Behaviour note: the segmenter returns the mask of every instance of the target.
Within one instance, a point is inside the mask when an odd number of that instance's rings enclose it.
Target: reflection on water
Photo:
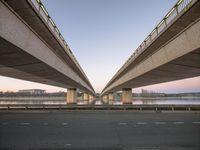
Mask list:
[[[52,104],[59,105],[59,104],[63,105],[67,104],[65,98],[66,97],[0,97],[0,104],[25,104],[29,105],[40,104]],[[167,105],[175,104],[182,105],[200,105],[200,98],[191,98],[183,99],[177,98],[179,99],[171,98],[164,98],[166,99],[160,98],[162,99],[154,98],[140,98],[142,99],[137,98],[139,99],[134,99],[132,102],[132,104],[139,105],[154,105],[158,104]],[[84,105],[86,103],[81,100],[79,98],[77,103],[80,105]],[[113,104],[117,105],[121,105],[122,103],[122,102],[118,100],[119,101],[115,101]],[[99,100],[94,104],[99,105],[101,105],[102,104],[100,100]]]
[[[154,105],[158,104],[167,105],[175,104],[176,106],[176,104],[181,105],[191,105],[189,104],[194,105],[200,105],[200,99],[198,100],[187,100],[181,99],[183,100],[177,99],[179,100],[173,99],[174,100],[169,99],[171,100],[166,99],[164,100],[165,99],[160,100],[156,99],[157,100],[135,100],[131,103],[138,105],[143,105],[141,104],[146,105]]]
[[[56,104],[54,105],[62,104],[66,104],[66,102],[65,97],[0,97],[0,104],[31,104],[29,105],[34,104]]]

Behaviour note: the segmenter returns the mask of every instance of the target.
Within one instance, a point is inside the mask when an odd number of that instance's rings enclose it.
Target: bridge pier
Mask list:
[[[130,88],[125,88],[123,89],[122,90],[122,103],[125,104],[132,104],[132,89]]]
[[[83,98],[84,104],[89,104],[89,94],[87,93],[83,93]]]
[[[104,95],[102,98],[103,101],[106,105],[108,102],[108,95]]]
[[[108,96],[108,104],[113,104],[114,98],[113,93],[109,93]]]
[[[77,102],[77,89],[75,88],[68,88],[67,91],[67,97],[66,101],[67,99],[67,104],[76,104]]]
[[[91,104],[93,102],[94,98],[92,95],[89,95],[89,104]]]

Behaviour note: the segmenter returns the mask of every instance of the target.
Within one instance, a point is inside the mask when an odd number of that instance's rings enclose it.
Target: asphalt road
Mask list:
[[[200,150],[200,113],[179,112],[167,113],[144,112],[118,111],[61,111],[0,111],[0,149],[57,149],[80,150],[148,150]]]

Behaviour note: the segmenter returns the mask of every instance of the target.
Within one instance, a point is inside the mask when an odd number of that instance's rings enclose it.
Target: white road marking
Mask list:
[[[67,146],[65,147],[73,145],[69,143],[68,143],[64,145]]]
[[[47,123],[43,123],[43,125],[47,126],[49,124]]]
[[[200,124],[200,120],[199,122],[197,121],[195,122],[191,122],[194,124]]]
[[[138,122],[135,124],[140,125],[144,125],[148,123],[144,122]]]
[[[175,124],[184,124],[184,122],[172,122]]]
[[[22,123],[19,124],[21,125],[30,125],[30,123],[24,122]]]
[[[1,124],[3,125],[7,125],[9,123],[5,122],[3,123]]]
[[[166,124],[166,122],[155,122],[155,124],[161,125],[159,124],[163,125],[161,124]]]
[[[64,126],[68,125],[68,123],[62,123],[63,127]]]
[[[122,122],[118,123],[118,125],[127,125],[127,123],[125,122]]]
[[[157,147],[136,147],[136,150],[161,150],[161,148]]]

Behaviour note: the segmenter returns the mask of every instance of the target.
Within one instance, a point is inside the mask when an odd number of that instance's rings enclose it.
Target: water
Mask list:
[[[157,100],[136,100],[132,102],[133,104],[138,105],[159,105],[157,104],[162,105],[200,105],[200,99],[198,100],[188,100],[182,99],[184,100],[177,99],[169,100],[167,99],[163,100],[159,100],[155,99]]]
[[[67,104],[65,98],[66,97],[4,97],[0,97],[0,105],[3,104],[26,104],[28,105],[39,104],[43,105],[48,104],[52,104],[59,105],[59,104],[63,105]],[[132,104],[137,105],[200,105],[200,98],[190,98],[186,97],[188,98],[137,98],[133,99]],[[119,101],[115,101],[113,104],[117,105],[121,105],[122,103],[122,102],[118,100]],[[78,103],[79,105],[83,105],[85,104],[83,101],[79,100]],[[100,101],[96,101],[96,105],[101,105],[101,103]]]

